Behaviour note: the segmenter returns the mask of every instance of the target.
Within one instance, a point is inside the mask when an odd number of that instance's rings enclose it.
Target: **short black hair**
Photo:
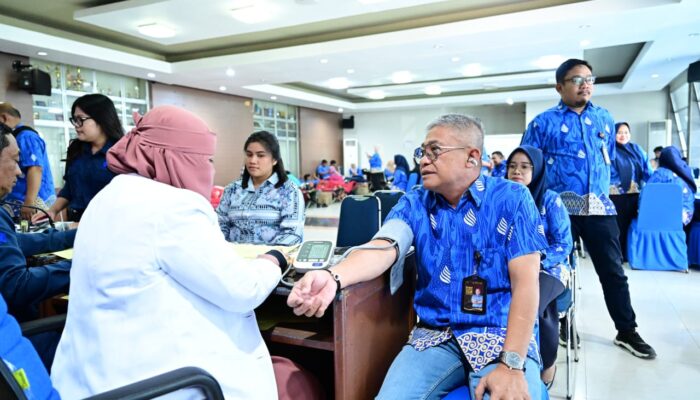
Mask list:
[[[325,159],[322,159],[321,164],[329,162]]]
[[[330,163],[330,165],[336,165],[337,163],[337,161],[335,160],[331,160]]]
[[[494,151],[491,156],[496,155],[503,159],[505,158],[502,152],[498,151]]]
[[[566,75],[570,70],[579,65],[583,65],[587,67],[593,73],[593,68],[587,61],[579,59],[572,59],[567,60],[560,65],[557,69],[555,75],[557,83],[564,83],[564,79]]]
[[[653,151],[656,152],[660,152],[662,151],[664,147],[662,146],[658,146],[654,148]]]

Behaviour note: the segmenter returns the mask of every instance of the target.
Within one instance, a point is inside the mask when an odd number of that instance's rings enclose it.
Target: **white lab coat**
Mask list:
[[[280,268],[268,260],[243,260],[224,238],[211,205],[199,194],[131,174],[118,176],[93,199],[82,218],[75,242],[67,322],[56,355],[52,370],[53,383],[64,399],[77,399],[108,390],[184,366],[197,366],[211,373],[219,382],[227,399],[277,399],[277,392],[270,355],[260,334],[253,310],[270,294],[280,279]],[[194,392],[180,391],[174,398],[191,398]]]

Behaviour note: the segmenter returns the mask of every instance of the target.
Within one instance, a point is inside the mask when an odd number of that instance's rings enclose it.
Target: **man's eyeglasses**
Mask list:
[[[69,121],[73,126],[77,128],[82,127],[85,121],[93,118],[91,117],[71,117],[70,116]]]
[[[519,164],[514,162],[512,162],[507,165],[508,170],[513,172],[518,169],[522,171],[523,172],[528,172],[533,170],[533,165],[530,163],[523,163]]]
[[[467,149],[467,147],[453,147],[449,146],[443,147],[436,145],[431,145],[427,148],[422,146],[415,149],[414,154],[414,158],[417,163],[419,163],[423,156],[427,157],[432,163],[437,160],[439,156],[450,151],[458,149]]]
[[[573,83],[574,85],[579,86],[583,85],[584,82],[591,85],[595,83],[596,77],[597,76],[587,76],[585,77],[576,75],[568,79],[564,79],[564,82],[569,81]]]

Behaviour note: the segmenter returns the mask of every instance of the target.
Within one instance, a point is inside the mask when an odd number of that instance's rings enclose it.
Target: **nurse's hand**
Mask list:
[[[300,280],[295,283],[287,300],[288,306],[292,307],[295,314],[310,317],[314,316],[319,317],[323,316],[326,310],[336,296],[337,284],[330,273],[320,270],[307,272]]]

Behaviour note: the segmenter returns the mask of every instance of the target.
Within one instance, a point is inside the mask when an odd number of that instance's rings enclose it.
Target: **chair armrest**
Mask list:
[[[66,320],[66,314],[61,314],[53,316],[30,321],[20,324],[22,335],[28,337],[41,333],[53,331],[60,332],[63,330]]]
[[[84,400],[143,400],[150,399],[182,389],[187,388],[193,388],[200,389],[203,393],[206,399],[219,400],[224,400],[224,396],[218,383],[215,378],[202,369],[195,367],[184,367],[109,391],[89,397]]]

